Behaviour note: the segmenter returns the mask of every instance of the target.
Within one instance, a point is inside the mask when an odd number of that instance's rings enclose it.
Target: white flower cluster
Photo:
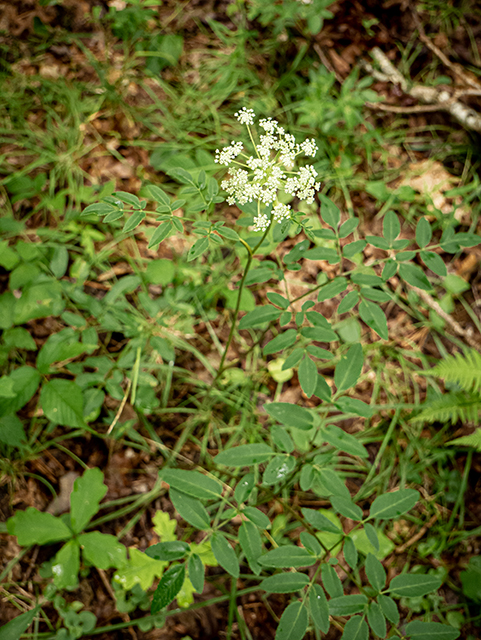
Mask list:
[[[230,178],[221,182],[221,188],[228,193],[227,202],[231,205],[237,203],[241,205],[258,200],[265,205],[274,204],[272,212],[273,219],[279,223],[291,217],[291,211],[289,206],[278,203],[278,192],[282,187],[285,192],[309,203],[313,202],[315,194],[320,188],[320,183],[315,180],[317,173],[312,165],[303,166],[296,172],[292,171],[297,156],[314,157],[318,149],[314,139],[307,139],[300,144],[296,143],[295,137],[287,132],[272,117],[259,120],[259,125],[265,132],[259,136],[259,143],[255,145],[255,156],[247,156],[243,151],[242,142],[233,142],[228,146],[216,151],[215,162],[229,167]],[[249,126],[254,123],[255,114],[253,110],[245,107],[235,114],[240,123]],[[270,223],[270,218],[263,214],[254,219],[254,230],[266,230]]]

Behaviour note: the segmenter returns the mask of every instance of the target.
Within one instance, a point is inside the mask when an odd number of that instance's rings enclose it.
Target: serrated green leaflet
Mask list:
[[[363,514],[362,509],[351,501],[347,499],[340,496],[332,496],[330,499],[332,505],[335,510],[342,515],[355,521],[359,521],[363,519]]]
[[[162,469],[159,473],[162,480],[175,489],[194,497],[203,500],[210,500],[219,498],[222,493],[222,486],[220,482],[197,471],[193,471],[177,469]]]
[[[85,426],[83,414],[84,399],[81,390],[75,383],[64,379],[56,378],[43,385],[40,396],[41,404],[45,415],[54,423],[74,428]]]
[[[258,562],[258,558],[262,553],[262,542],[260,534],[257,527],[251,522],[247,520],[239,527],[238,534],[239,542],[249,564],[249,566],[255,575],[259,575],[262,569]]]
[[[198,593],[202,593],[204,585],[204,580],[205,570],[204,565],[201,559],[198,554],[194,554],[189,558],[188,568],[189,578],[194,588]]]
[[[377,497],[373,502],[370,509],[370,518],[386,519],[395,518],[405,513],[414,507],[420,498],[419,492],[412,489],[404,489],[395,492],[387,493]]]
[[[183,584],[185,576],[185,565],[177,565],[172,567],[164,573],[154,594],[151,607],[151,614],[153,615],[161,610],[173,601],[175,597],[179,592]]]
[[[385,638],[387,631],[386,619],[383,613],[382,609],[379,604],[375,602],[371,602],[368,609],[367,613],[367,617],[369,625],[373,631],[377,636],[381,638]]]

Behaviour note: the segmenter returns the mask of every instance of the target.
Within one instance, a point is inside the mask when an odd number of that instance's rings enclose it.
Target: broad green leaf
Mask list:
[[[310,554],[315,556],[322,557],[323,555],[323,550],[317,538],[313,535],[303,530],[300,534],[300,541],[303,546]]]
[[[37,351],[37,346],[34,339],[28,331],[22,327],[14,327],[16,328],[9,329],[3,332],[2,339],[4,346],[10,349],[13,348]]]
[[[81,389],[75,383],[71,381],[59,378],[55,378],[43,385],[40,395],[40,400],[45,416],[54,423],[74,428],[85,426],[83,415],[84,401]]]
[[[358,553],[352,538],[348,537],[344,541],[343,551],[344,557],[347,563],[353,570],[357,567],[358,561]]]
[[[359,594],[353,595],[344,595],[332,598],[328,603],[330,615],[339,616],[345,616],[363,612],[365,606],[368,602],[368,599],[365,595]]]
[[[329,225],[333,229],[337,230],[340,222],[340,213],[339,209],[328,197],[323,194],[320,194],[319,197],[321,204],[321,216],[325,223]]]
[[[389,592],[400,597],[417,597],[422,596],[437,590],[441,586],[442,581],[439,577],[430,575],[410,574],[403,574],[393,578],[390,583],[389,588]]]
[[[146,215],[145,211],[135,211],[126,222],[122,230],[123,233],[127,233],[131,231],[137,227],[144,219]]]
[[[278,455],[270,460],[263,474],[263,484],[272,485],[278,482],[283,482],[288,477],[289,477],[295,468],[296,464],[296,460],[293,456],[285,455]]]
[[[266,344],[263,349],[263,355],[269,355],[277,352],[287,348],[291,346],[296,342],[297,336],[297,331],[294,329],[288,329],[288,330],[277,336]]]
[[[388,329],[386,317],[381,308],[375,303],[368,300],[363,300],[359,305],[359,314],[361,319],[371,328],[378,333],[381,338],[387,340],[388,338]]]
[[[49,373],[51,364],[57,362],[74,358],[84,353],[87,350],[85,344],[79,342],[79,334],[71,328],[67,328],[57,333],[51,334],[41,349],[38,355],[36,364],[39,372],[45,374]]]
[[[342,583],[335,570],[330,564],[323,564],[321,568],[322,581],[325,589],[329,595],[333,598],[337,598],[344,595]]]
[[[28,507],[25,511],[17,511],[12,517],[7,520],[7,529],[9,534],[17,536],[17,541],[20,546],[28,546],[36,544],[42,545],[65,540],[71,538],[73,533],[65,523],[61,520],[48,513],[41,512],[32,507]]]
[[[327,467],[323,467],[322,469],[316,471],[317,475],[325,490],[323,492],[325,495],[330,496],[334,495],[342,497],[350,501],[350,494],[344,482],[341,478],[338,472],[331,468]]]
[[[204,580],[205,570],[204,565],[201,559],[198,554],[193,554],[190,558],[188,564],[188,570],[189,578],[196,592],[200,594],[203,590],[204,586]]]
[[[317,562],[317,559],[310,554],[306,549],[290,544],[283,545],[270,551],[266,554],[259,557],[258,561],[261,565],[274,568],[295,568],[311,566]]]
[[[78,587],[78,574],[80,567],[80,550],[78,540],[72,539],[65,544],[56,555],[52,565],[53,581],[55,585],[58,589],[63,589],[72,590]]]
[[[288,606],[284,611],[279,622],[275,637],[275,640],[302,640],[307,630],[308,622],[308,615],[306,607],[300,601],[295,601],[288,605]]]
[[[258,562],[258,558],[262,553],[262,543],[260,534],[257,527],[250,521],[246,520],[239,526],[238,535],[239,542],[249,564],[249,566],[255,575],[259,575],[262,569]]]
[[[268,292],[267,297],[271,303],[278,306],[282,308],[280,309],[286,310],[289,306],[289,300],[277,293],[273,292]]]
[[[340,257],[337,251],[334,249],[326,247],[315,247],[305,252],[303,257],[308,260],[324,260],[329,262],[329,264],[336,264],[340,261]]]
[[[330,328],[318,327],[308,327],[302,328],[300,332],[302,336],[311,340],[321,342],[330,342],[338,340],[337,334]]]
[[[161,204],[168,206],[170,203],[170,198],[161,188],[154,185],[148,185],[147,188],[153,200]]]
[[[189,545],[185,542],[177,540],[170,541],[155,544],[147,548],[145,552],[150,557],[159,560],[169,562],[183,559],[189,551],[190,549]]]
[[[194,497],[203,500],[207,500],[218,499],[222,493],[222,486],[220,482],[197,471],[192,471],[177,469],[161,469],[159,473],[161,479],[175,489]]]
[[[204,253],[208,249],[209,245],[209,238],[206,236],[198,239],[190,248],[187,255],[187,260],[192,261]]]
[[[13,414],[20,410],[34,395],[39,385],[41,377],[38,371],[32,367],[28,366],[22,366],[10,373],[8,377],[13,383],[12,389],[15,394],[14,398],[0,398],[0,416],[5,416]]]
[[[334,379],[338,392],[346,390],[352,387],[357,383],[361,373],[364,360],[362,348],[361,344],[353,344],[342,357],[338,364],[336,365]]]
[[[368,453],[365,447],[359,442],[355,436],[344,431],[340,428],[334,425],[326,425],[322,431],[323,439],[330,444],[340,450],[350,454],[364,458],[368,458]]]
[[[239,578],[239,562],[234,550],[222,533],[217,531],[212,534],[211,543],[212,550],[217,561],[229,574],[235,578]]]
[[[383,222],[383,234],[384,238],[388,241],[389,245],[392,245],[392,242],[399,236],[401,229],[398,217],[393,211],[387,211],[384,217]]]
[[[96,531],[84,534],[77,538],[82,549],[84,558],[93,565],[100,569],[106,570],[110,568],[118,568],[126,564],[127,559],[125,546],[119,542],[115,536]]]
[[[352,502],[352,501],[339,496],[332,496],[330,499],[332,505],[335,510],[342,515],[355,521],[361,521],[363,517],[363,512],[361,508]]]
[[[152,236],[150,240],[147,249],[153,249],[157,248],[160,243],[168,236],[172,229],[172,222],[169,220],[163,222],[157,227]]]
[[[299,591],[309,584],[309,577],[304,574],[295,572],[297,573],[282,573],[274,575],[264,579],[258,586],[261,589],[271,593],[293,593]]]
[[[328,603],[323,588],[318,584],[314,584],[309,593],[309,606],[312,619],[315,625],[322,633],[327,634],[330,626]]]
[[[376,530],[373,525],[369,523],[365,523],[364,530],[368,540],[377,552],[380,547],[378,536]]]
[[[441,256],[434,252],[425,251],[421,251],[420,256],[427,268],[431,269],[435,274],[443,277],[447,275],[447,268],[445,263]]]
[[[274,402],[263,405],[264,410],[273,418],[279,422],[287,426],[303,430],[310,430],[313,426],[313,415],[309,410],[294,404],[282,402]]]
[[[370,584],[377,592],[381,592],[384,588],[386,581],[386,573],[384,568],[382,564],[373,554],[369,553],[366,558],[365,571]]]
[[[401,263],[399,267],[399,276],[409,284],[424,290],[430,291],[432,288],[432,286],[424,273],[420,267],[411,263]]]
[[[379,604],[375,602],[371,602],[368,609],[367,614],[368,623],[375,635],[381,638],[385,638],[387,633],[386,619],[383,613],[382,609]]]
[[[430,222],[424,217],[419,219],[417,224],[415,233],[416,237],[416,241],[419,247],[423,248],[428,245],[432,237],[432,230]]]
[[[393,624],[397,626],[399,624],[400,618],[399,612],[397,606],[395,602],[391,597],[384,595],[380,595],[377,597],[377,601],[381,607],[383,613],[388,620]]]
[[[391,278],[397,273],[398,265],[393,259],[390,259],[385,263],[382,274],[382,278],[383,282],[386,282]]]
[[[351,259],[355,255],[363,251],[367,245],[367,242],[364,240],[358,240],[349,243],[345,245],[342,249],[343,254],[347,259]]]
[[[73,490],[70,497],[71,509],[71,525],[74,532],[79,533],[84,529],[91,519],[98,511],[100,502],[107,492],[107,487],[103,482],[103,473],[97,468],[92,468],[85,471],[83,475],[75,480]]]
[[[324,359],[330,360],[334,358],[334,355],[330,352],[314,345],[309,345],[306,347],[306,351],[315,358]]]
[[[181,517],[187,522],[196,528],[202,530],[208,530],[210,527],[210,518],[208,513],[203,505],[200,501],[174,489],[170,488],[169,494],[173,505]]]
[[[348,283],[347,279],[344,277],[337,277],[325,285],[321,287],[318,297],[318,301],[320,302],[331,299],[335,297],[347,289]]]
[[[235,488],[234,493],[234,498],[239,505],[246,500],[254,487],[255,483],[255,475],[252,473],[248,473],[239,480]]]
[[[131,590],[137,583],[145,592],[151,587],[155,579],[162,576],[165,569],[168,565],[168,563],[151,558],[146,554],[133,547],[129,549],[129,558],[126,564],[119,568],[114,575],[113,580],[122,586],[124,590]]]
[[[326,402],[331,402],[332,396],[332,391],[330,387],[323,376],[319,374],[316,388],[315,395]]]
[[[0,628],[0,640],[18,640],[27,630],[32,623],[39,611],[40,606],[36,606],[35,608],[17,616]]]
[[[249,444],[231,448],[224,451],[217,455],[214,459],[216,465],[221,464],[227,466],[240,467],[253,465],[262,463],[267,461],[273,457],[275,453],[271,447],[262,443],[256,444]]]
[[[363,618],[357,615],[356,615],[349,619],[344,628],[343,636],[341,636],[341,640],[368,640],[369,634],[369,629],[367,624]]]
[[[80,216],[93,215],[91,214],[100,215],[105,215],[117,210],[115,207],[107,203],[96,203],[88,205],[82,212]],[[121,205],[120,201],[118,205]]]
[[[25,447],[27,443],[27,440],[22,421],[15,415],[6,416],[0,417],[0,442],[9,446],[20,448]]]
[[[395,518],[405,513],[414,507],[420,498],[420,494],[417,490],[409,489],[405,489],[387,493],[377,497],[373,502],[370,509],[370,518],[385,519]]]
[[[336,534],[341,534],[342,532],[340,528],[331,522],[328,518],[318,511],[313,509],[306,508],[302,508],[301,511],[303,515],[306,519],[315,529]]]
[[[301,362],[298,369],[298,376],[300,385],[303,391],[308,398],[312,397],[316,389],[317,383],[318,373],[316,364],[309,357],[305,356]]]
[[[272,440],[276,447],[285,452],[290,453],[294,451],[295,447],[294,443],[286,428],[282,427],[278,425],[274,425],[271,430],[271,436]]]
[[[372,416],[373,410],[370,406],[362,401],[355,398],[344,396],[335,401],[335,406],[338,408],[344,413],[353,413],[353,414],[368,418]]]
[[[337,312],[339,314],[345,313],[353,308],[359,301],[359,292],[354,290],[349,292],[341,301],[338,307]]]
[[[367,556],[368,553],[371,553],[381,560],[387,557],[394,550],[394,543],[381,531],[377,531],[378,545],[379,549],[371,543],[368,538],[365,529],[359,529],[351,532],[349,535],[352,539],[358,551]]]
[[[182,564],[171,567],[163,575],[155,592],[154,593],[151,608],[151,614],[154,615],[160,611],[173,601],[175,597],[179,592],[183,584],[185,577],[185,565]]]
[[[344,222],[341,226],[339,230],[339,237],[344,238],[348,237],[357,227],[360,221],[356,218],[350,218]]]
[[[227,227],[222,227],[217,229],[217,232],[223,237],[229,240],[236,241],[240,240],[239,239],[239,235],[234,230]]]
[[[154,532],[158,535],[160,542],[168,542],[177,541],[177,537],[175,531],[177,526],[177,522],[175,519],[171,519],[168,513],[158,509],[152,518],[152,522],[154,525]]]
[[[140,208],[141,204],[139,198],[136,196],[127,192],[121,191],[117,191],[112,194],[112,196],[119,199],[123,202],[136,207]]]
[[[281,311],[272,305],[264,305],[256,307],[256,308],[242,317],[238,325],[240,330],[257,327],[262,325],[267,322],[270,322],[279,318],[281,314]]]
[[[460,631],[450,626],[435,622],[425,622],[416,620],[406,624],[406,636],[412,640],[456,640],[460,635]]]

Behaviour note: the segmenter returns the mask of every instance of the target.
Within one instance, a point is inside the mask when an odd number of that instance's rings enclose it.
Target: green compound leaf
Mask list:
[[[357,382],[361,373],[364,360],[362,348],[361,344],[353,344],[342,357],[338,364],[336,365],[334,379],[338,392],[346,390],[354,386]]]
[[[368,602],[368,598],[364,595],[360,594],[355,595],[344,595],[337,597],[331,599],[328,604],[329,606],[329,611],[330,615],[339,616],[345,616],[363,612],[365,606]]]
[[[122,230],[123,234],[129,232],[133,230],[143,221],[146,216],[145,211],[135,211],[126,222]]]
[[[401,229],[399,221],[397,215],[392,211],[387,211],[384,217],[383,224],[383,235],[388,242],[391,247],[393,241],[399,236]]]
[[[73,382],[64,379],[56,378],[44,384],[40,394],[40,400],[43,411],[47,418],[56,424],[76,428],[85,426],[83,415],[84,401],[81,389]]]
[[[399,274],[402,279],[409,284],[424,290],[430,291],[433,288],[423,271],[420,267],[411,263],[401,263],[399,267]]]
[[[71,504],[71,525],[74,532],[79,533],[84,529],[93,516],[97,513],[100,503],[107,491],[107,487],[103,482],[103,473],[97,468],[93,468],[85,471],[82,477],[76,479],[74,485],[70,500]]]
[[[269,301],[285,310],[289,307],[289,300],[284,297],[281,295],[275,292],[268,292],[266,297],[270,300]]]
[[[302,640],[307,630],[308,622],[308,613],[306,608],[300,601],[295,601],[286,608],[281,617],[276,633],[275,640]]]
[[[368,609],[367,614],[368,623],[375,635],[381,638],[385,638],[387,633],[386,620],[381,607],[375,602],[371,602]]]
[[[188,570],[189,578],[194,588],[197,593],[202,593],[204,587],[205,571],[204,565],[201,559],[198,554],[193,554],[189,559],[188,566]]]
[[[337,312],[339,314],[345,313],[350,310],[358,303],[360,298],[358,291],[350,291],[341,301],[338,307]]]
[[[321,216],[325,223],[329,225],[333,229],[337,230],[340,222],[340,211],[338,207],[326,196],[324,194],[320,194],[319,197],[321,204]]]
[[[141,204],[139,198],[136,196],[127,192],[121,191],[117,191],[112,194],[112,196],[119,199],[123,202],[136,207],[140,208]]]
[[[215,557],[218,562],[232,577],[237,578],[239,577],[239,562],[234,550],[228,542],[224,535],[217,531],[213,533],[211,540],[211,546]]]
[[[422,596],[437,590],[441,586],[442,581],[439,577],[430,575],[408,574],[402,574],[392,579],[389,586],[389,591],[393,594],[399,597],[417,597]]]
[[[32,507],[28,507],[25,511],[17,511],[14,516],[7,520],[7,529],[9,534],[17,536],[18,544],[22,546],[28,546],[36,544],[42,545],[65,540],[71,538],[73,533],[65,523],[61,520],[48,513],[43,513]]]
[[[368,640],[369,633],[369,629],[367,624],[363,618],[357,615],[356,615],[349,619],[345,626],[343,634],[340,640]]]
[[[358,562],[358,552],[354,543],[351,537],[347,537],[344,541],[344,545],[343,550],[344,557],[349,566],[354,570],[357,566]]]
[[[398,491],[387,493],[377,497],[373,502],[370,509],[370,518],[385,519],[395,518],[405,513],[414,507],[420,498],[420,494],[417,490],[409,489],[404,489]]]
[[[316,364],[309,357],[305,356],[301,362],[298,369],[298,376],[300,385],[303,391],[308,398],[311,398],[315,391],[317,386],[318,373]]]
[[[322,633],[327,634],[330,626],[328,603],[323,588],[318,584],[314,584],[311,589],[309,595],[309,604],[311,617],[315,625]]]
[[[424,622],[415,620],[406,625],[406,635],[413,640],[456,640],[460,635],[460,631],[450,626],[434,622]]]
[[[209,500],[218,499],[222,493],[222,486],[220,482],[197,471],[192,471],[177,469],[161,469],[159,473],[161,479],[175,489],[196,498],[203,500]]]
[[[347,289],[348,283],[347,279],[344,277],[337,277],[322,287],[318,296],[318,301],[320,302],[331,299],[335,297]]]
[[[332,496],[330,499],[332,505],[335,511],[336,511],[345,517],[349,518],[355,521],[361,521],[363,518],[363,512],[361,508],[352,502],[352,501],[339,496]]]
[[[258,562],[258,558],[262,553],[262,543],[260,534],[257,527],[250,521],[243,522],[238,531],[238,536],[239,542],[251,569],[255,575],[259,575],[262,569]]]
[[[340,428],[334,425],[326,425],[322,431],[323,439],[332,446],[351,455],[358,456],[362,458],[367,458],[369,454],[364,446],[357,440],[355,436],[344,431]]]
[[[78,587],[78,574],[80,567],[80,554],[79,543],[74,538],[65,544],[56,555],[52,565],[53,581],[55,585],[58,589],[63,589],[72,590]]]
[[[419,247],[423,248],[428,245],[432,237],[432,230],[431,225],[425,216],[419,219],[417,224],[415,233],[416,237],[416,241]]]
[[[168,220],[161,223],[154,232],[150,240],[147,249],[153,249],[157,248],[160,243],[167,237],[172,229],[172,221]]]
[[[263,305],[256,308],[242,317],[239,323],[239,330],[257,327],[277,319],[279,318],[282,311],[271,305]]]
[[[359,312],[360,318],[384,340],[388,340],[388,329],[386,317],[381,308],[375,303],[368,300],[363,300],[359,305]]]
[[[338,598],[344,595],[343,590],[342,583],[335,570],[330,564],[323,564],[321,568],[322,581],[325,589],[329,595],[333,598]]]
[[[40,606],[36,606],[35,608],[22,614],[21,614],[1,627],[0,632],[0,640],[18,640],[22,634],[26,632],[28,628],[32,623],[39,611]]]
[[[274,450],[269,446],[262,443],[252,444],[242,445],[223,451],[214,458],[215,465],[220,464],[227,466],[240,467],[258,464],[265,462],[272,458],[275,454]]]
[[[106,570],[110,568],[118,568],[126,564],[127,560],[125,546],[120,543],[115,536],[96,531],[80,535],[78,541],[83,551],[83,558],[99,569]]]
[[[278,568],[295,568],[311,566],[317,562],[317,559],[310,554],[306,549],[288,543],[270,551],[266,554],[258,558],[259,565],[260,564],[267,567]]]
[[[160,611],[173,601],[175,597],[179,592],[184,582],[185,576],[185,565],[184,564],[172,567],[164,573],[155,592],[154,593],[151,608],[151,614],[154,615]]]
[[[309,579],[307,575],[300,573],[280,573],[266,578],[259,584],[259,588],[270,593],[293,593],[299,591],[309,584]]]
[[[287,426],[303,430],[310,430],[313,426],[313,415],[309,410],[294,404],[281,402],[272,402],[263,406],[264,410],[273,418],[279,422]]]
[[[383,591],[386,581],[386,573],[384,568],[382,564],[373,554],[369,553],[366,558],[366,562],[365,569],[368,580],[372,587],[378,592]]]
[[[187,522],[196,528],[202,530],[208,530],[210,527],[210,518],[208,513],[202,503],[198,500],[187,495],[187,494],[180,492],[175,489],[171,488],[169,494],[174,507],[181,517]]]
[[[377,597],[377,601],[381,607],[383,613],[388,620],[393,624],[397,626],[399,624],[400,618],[399,612],[397,606],[395,602],[390,596],[380,595]]]
[[[269,355],[292,346],[296,342],[297,336],[297,331],[294,329],[289,329],[281,334],[277,336],[266,344],[263,349],[263,355]]]
[[[209,238],[206,236],[197,240],[190,248],[187,255],[187,261],[192,261],[204,253],[208,249],[209,245]]]
[[[263,475],[263,483],[267,485],[273,485],[279,482],[283,482],[288,477],[289,477],[294,470],[296,465],[296,460],[293,456],[285,455],[279,455],[271,459],[266,468]]]
[[[161,188],[154,185],[148,185],[147,188],[153,200],[161,204],[166,206],[170,205],[170,198]]]
[[[336,534],[340,534],[342,533],[341,529],[331,522],[328,518],[318,511],[312,509],[306,508],[302,508],[301,511],[303,515],[306,519],[314,528],[318,530]]]

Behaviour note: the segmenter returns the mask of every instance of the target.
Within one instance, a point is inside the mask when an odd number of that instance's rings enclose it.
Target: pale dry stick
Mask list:
[[[106,433],[106,435],[110,435],[110,434],[116,425],[125,406],[130,390],[132,382],[129,378],[126,391],[114,419]]]
[[[331,63],[328,59],[323,50],[318,44],[314,44],[314,50],[318,55],[321,61],[324,66],[329,72],[333,73],[337,81],[341,84],[343,83],[343,79],[339,75]]]
[[[395,549],[395,553],[398,554],[404,553],[406,549],[414,544],[423,537],[426,532],[432,527],[437,520],[439,516],[436,512],[431,518],[429,522],[425,525],[413,536],[405,543]]]
[[[116,602],[115,594],[106,575],[104,570],[97,568],[97,571],[103,583],[105,588],[114,602]],[[127,612],[119,613],[124,622],[131,622],[130,617]],[[133,627],[129,627],[129,631],[133,639],[133,640],[137,640],[137,635]]]
[[[438,302],[432,298],[430,294],[420,288],[410,285],[411,289],[417,293],[423,301],[443,319],[453,330],[456,333],[460,336],[473,348],[479,351],[481,350],[481,344],[473,338],[472,333],[463,327],[447,313],[443,310]]]

